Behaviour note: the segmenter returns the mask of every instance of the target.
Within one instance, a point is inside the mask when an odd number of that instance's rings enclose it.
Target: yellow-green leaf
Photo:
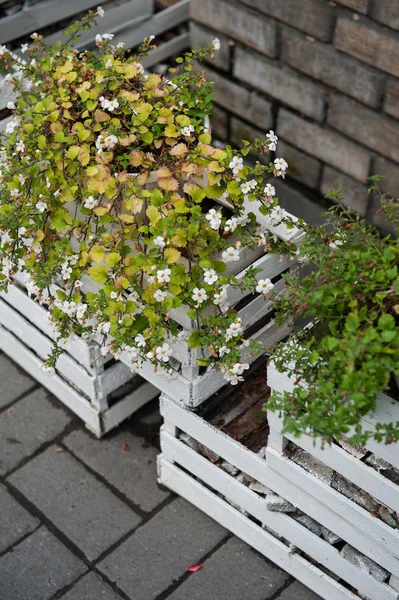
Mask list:
[[[101,262],[104,260],[105,252],[103,247],[96,245],[94,246],[93,246],[89,252],[90,259],[94,262]]]
[[[111,252],[110,254],[106,255],[105,259],[105,263],[112,268],[121,260],[121,256],[119,253],[115,252]]]
[[[174,248],[168,248],[164,250],[164,255],[168,264],[177,262],[181,255],[180,251]]]
[[[149,218],[150,224],[151,225],[156,225],[159,220],[160,220],[161,216],[159,211],[155,206],[151,206],[147,208],[146,213],[147,217]]]
[[[94,282],[100,284],[105,284],[108,278],[108,269],[106,266],[102,265],[95,265],[97,266],[90,267],[88,270],[89,275]]]

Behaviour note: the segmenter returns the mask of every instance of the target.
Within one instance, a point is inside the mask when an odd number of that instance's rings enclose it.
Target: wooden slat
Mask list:
[[[142,63],[145,68],[149,68],[164,61],[172,56],[180,53],[184,50],[190,47],[190,36],[189,32],[185,32],[163,43],[157,48],[149,53],[148,56],[143,59]]]
[[[148,382],[143,381],[143,383],[135,390],[119,401],[109,409],[104,412],[102,416],[104,431],[109,431],[115,427],[138,410],[148,402],[159,395],[159,390]]]
[[[397,592],[388,586],[375,580],[374,578],[350,563],[340,555],[338,550],[300,524],[287,514],[269,511],[263,498],[212,463],[166,431],[161,429],[161,442],[162,456],[182,467],[191,474],[198,478],[208,486],[233,502],[260,522],[288,540],[311,557],[349,583],[372,600],[397,600],[398,596]],[[191,480],[187,479],[187,485],[191,485]]]
[[[192,479],[188,485],[189,476],[180,469],[161,456],[158,463],[159,467],[159,482],[181,496],[208,515],[259,552],[307,586],[326,600],[356,600],[359,598],[297,553],[292,553],[288,547],[253,522],[214,493]]]
[[[96,6],[98,0],[50,0],[34,5],[26,5],[22,10],[0,20],[0,39],[5,43],[14,39],[19,38],[27,34],[41,29],[46,26],[59,21],[80,12]]]
[[[100,436],[102,434],[101,423],[97,409],[86,399],[56,374],[50,378],[41,372],[40,367],[42,361],[10,332],[0,326],[0,349],[37,381],[47,389],[65,405],[82,419],[96,435]]]

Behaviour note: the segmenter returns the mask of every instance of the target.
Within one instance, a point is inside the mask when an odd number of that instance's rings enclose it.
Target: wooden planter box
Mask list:
[[[399,561],[387,546],[381,549],[368,528],[363,531],[347,519],[345,512],[338,514],[342,507],[335,507],[335,511],[326,505],[321,512],[317,510],[321,502],[316,498],[313,488],[304,491],[276,471],[270,457],[277,453],[271,444],[276,432],[271,432],[268,445],[268,425],[266,415],[260,423],[255,446],[251,449],[246,442],[234,438],[240,437],[235,429],[234,420],[240,413],[247,414],[250,409],[259,414],[259,404],[267,399],[263,397],[252,406],[247,394],[243,393],[238,403],[228,404],[224,399],[222,412],[216,411],[217,397],[210,400],[201,407],[201,414],[196,414],[165,395],[161,395],[161,410],[164,420],[161,436],[161,454],[159,458],[159,481],[192,503],[279,566],[287,571],[326,600],[356,599],[359,593],[372,600],[398,600],[399,594],[389,583],[389,573],[382,582],[340,554],[342,547],[349,543],[394,574],[390,582],[395,585],[394,576],[399,574]],[[279,499],[273,492],[291,501],[293,512],[275,512],[272,500]],[[312,529],[304,525],[308,515],[312,515]],[[397,533],[383,523],[391,535]],[[246,425],[248,417],[240,417]],[[258,437],[264,434],[264,444]],[[249,374],[248,382],[255,376]],[[283,460],[281,450],[278,457]],[[285,482],[290,493],[286,493]]]
[[[15,282],[9,288],[8,293],[0,293],[0,349],[58,398],[84,421],[86,426],[99,438],[132,414],[147,402],[159,394],[158,390],[139,376],[134,374],[122,363],[102,357],[98,343],[78,339],[70,339],[65,353],[59,359],[55,375],[49,377],[42,372],[40,367],[51,349],[54,336],[49,323],[44,320],[48,310],[29,297],[23,286]]]

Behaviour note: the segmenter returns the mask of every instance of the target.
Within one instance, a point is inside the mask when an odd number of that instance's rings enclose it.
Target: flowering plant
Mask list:
[[[48,317],[57,332],[57,340],[42,370],[51,373],[71,334],[87,337],[94,334],[103,336],[102,354],[128,352],[134,368],[147,359],[157,366],[173,367],[171,344],[185,334],[169,313],[183,306],[196,325],[188,339],[189,347],[207,349],[198,364],[220,366],[231,383],[236,383],[248,365],[240,361],[240,347],[244,341],[242,323],[227,305],[228,286],[268,294],[273,287],[271,280],[256,280],[257,269],[249,268],[240,283],[226,267],[240,259],[240,251],[261,246],[265,251],[294,252],[290,247],[259,227],[253,213],[244,211],[244,202],[257,202],[261,213],[270,216],[270,223],[293,225],[279,205],[272,184],[264,185],[265,175],[284,176],[288,164],[281,158],[267,165],[245,166],[242,158],[250,151],[267,152],[276,150],[277,138],[273,132],[236,152],[229,145],[224,149],[213,148],[205,120],[211,109],[212,85],[204,80],[204,73],[192,72],[193,61],[213,57],[219,41],[178,58],[170,80],[158,74],[146,74],[140,60],[152,47],[152,37],[147,38],[134,56],[120,44],[113,48],[111,33],[96,36],[96,49],[78,52],[73,46],[80,31],[87,29],[103,11],[100,7],[67,29],[68,42],[47,46],[40,35],[32,34],[32,43],[21,46],[22,58],[1,47],[0,54],[10,72],[6,77],[16,88],[17,100],[8,106],[13,112],[1,152],[0,231],[0,286],[3,290],[18,271],[25,273],[28,292],[49,309]]]
[[[330,191],[330,196],[340,203],[331,211],[325,226],[315,228],[307,227],[307,234],[299,252],[303,266],[308,271],[286,279],[286,295],[278,301],[276,320],[280,324],[293,316],[311,319],[312,325],[296,331],[295,336],[289,343],[280,344],[274,352],[273,361],[280,372],[288,371],[298,384],[292,393],[274,394],[267,406],[268,410],[283,411],[285,430],[298,435],[305,433],[326,439],[339,438],[344,434],[351,433],[353,442],[364,443],[372,436],[378,441],[389,443],[399,440],[399,423],[378,423],[374,434],[362,429],[360,418],[371,410],[375,410],[378,392],[387,392],[397,397],[392,380],[393,375],[399,376],[399,239],[395,236],[381,237],[378,231],[363,221],[355,212],[341,208],[342,190]],[[381,194],[382,207],[399,232],[399,201]],[[370,191],[379,194],[378,181],[381,176],[373,176]],[[309,275],[309,265],[315,267]]]

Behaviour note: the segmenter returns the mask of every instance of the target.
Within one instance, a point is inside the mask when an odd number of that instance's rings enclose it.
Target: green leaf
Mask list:
[[[52,222],[52,227],[57,231],[62,231],[66,229],[70,226],[72,222],[72,218],[70,214],[65,210],[61,209],[55,213]]]
[[[199,203],[205,198],[206,194],[204,189],[202,188],[198,188],[194,190],[191,195],[194,202]]]
[[[359,319],[357,315],[353,313],[351,313],[346,317],[345,328],[346,330],[351,332],[355,332],[358,330],[359,326]]]
[[[384,314],[382,315],[381,315],[378,321],[378,325],[380,329],[385,330],[391,330],[395,328],[395,320],[393,316],[389,314]]]
[[[92,280],[96,283],[101,284],[105,284],[108,278],[108,269],[106,266],[102,265],[98,265],[91,267],[87,270]]]
[[[94,262],[101,262],[104,260],[105,252],[103,247],[96,245],[90,249],[89,254],[90,259]]]
[[[199,330],[196,330],[192,331],[188,339],[188,346],[191,348],[201,348],[202,344],[201,343],[201,333]]]
[[[121,256],[119,253],[113,252],[105,256],[105,262],[108,266],[112,268],[121,260]]]

